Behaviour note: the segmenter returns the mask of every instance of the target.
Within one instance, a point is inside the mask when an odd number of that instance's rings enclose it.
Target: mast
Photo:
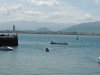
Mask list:
[[[76,39],[77,41],[78,39],[78,34]]]

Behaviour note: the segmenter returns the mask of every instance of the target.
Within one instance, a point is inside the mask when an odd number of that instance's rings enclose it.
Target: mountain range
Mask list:
[[[16,27],[16,30],[31,30],[37,32],[47,32],[54,31],[69,32],[99,32],[100,30],[100,21],[94,22],[83,23],[77,24],[67,24],[69,25],[64,24],[60,24],[48,22],[43,22],[29,21],[12,21],[10,22],[0,23],[0,30],[12,30],[13,25],[17,26]]]
[[[73,25],[75,24],[60,24],[49,22],[44,22],[30,21],[10,21],[12,22],[8,22],[0,23],[0,30],[12,30],[13,25],[17,26],[16,27],[16,30],[30,30],[34,31],[39,29],[40,28],[46,27],[47,28],[51,30],[52,31],[57,31],[68,27]]]
[[[100,30],[100,21],[96,21],[98,22],[93,22],[83,23],[69,27],[61,30],[59,31],[68,32],[99,32]]]

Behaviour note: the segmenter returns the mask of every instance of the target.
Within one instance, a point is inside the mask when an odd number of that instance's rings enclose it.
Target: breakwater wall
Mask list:
[[[18,36],[16,35],[11,35],[7,34],[9,35],[1,34],[0,37],[0,46],[18,46]]]

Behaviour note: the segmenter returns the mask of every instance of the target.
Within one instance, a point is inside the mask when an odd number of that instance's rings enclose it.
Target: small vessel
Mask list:
[[[100,57],[98,57],[98,62],[100,65]]]
[[[14,49],[13,48],[8,46],[2,46],[4,47],[0,47],[0,50],[6,51],[10,51]]]
[[[76,39],[77,41],[78,39],[78,35]]]
[[[100,57],[98,57],[98,60],[100,60]]]
[[[52,44],[57,44],[64,45],[68,45],[68,43],[64,42],[54,42],[56,41],[52,38],[51,42],[49,43]]]
[[[45,51],[48,52],[49,52],[49,49],[46,47]]]

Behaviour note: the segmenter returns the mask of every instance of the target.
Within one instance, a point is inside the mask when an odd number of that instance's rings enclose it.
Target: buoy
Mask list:
[[[100,60],[100,57],[98,57],[98,60]]]

